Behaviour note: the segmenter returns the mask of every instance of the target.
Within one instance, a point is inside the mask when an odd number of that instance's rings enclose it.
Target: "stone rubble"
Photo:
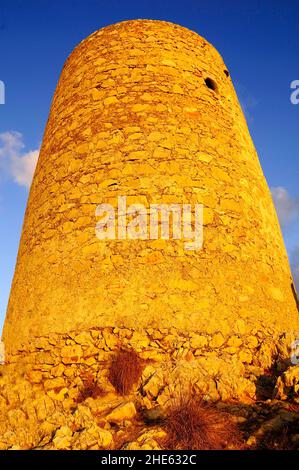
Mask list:
[[[215,403],[244,403],[240,407],[254,408],[259,399],[259,383],[269,385],[274,405],[280,403],[298,402],[299,366],[289,367],[288,341],[284,338],[278,338],[279,348],[274,349],[271,343],[258,332],[255,337],[242,337],[250,353],[245,361],[244,356],[229,348],[240,347],[240,338],[236,335],[225,337],[219,342],[219,335],[215,337],[201,333],[182,334],[174,329],[151,330],[141,333],[129,329],[105,328],[39,338],[30,342],[30,353],[26,344],[4,365],[0,366],[0,449],[111,449],[115,448],[138,449],[159,449],[160,438],[164,431],[160,428],[171,400],[187,390]],[[109,364],[120,347],[124,349],[137,348],[144,364],[141,379],[129,396],[119,396],[109,381]],[[247,440],[248,445],[254,446],[268,429],[275,429],[297,420],[297,413],[284,409],[269,417],[269,412]],[[95,399],[88,395],[80,402],[80,393],[86,384],[86,375],[91,373],[102,394]],[[250,416],[234,417],[242,424],[251,420]],[[270,365],[273,371],[273,377],[268,374]],[[265,400],[265,407],[271,408]],[[130,434],[131,440],[126,440]]]

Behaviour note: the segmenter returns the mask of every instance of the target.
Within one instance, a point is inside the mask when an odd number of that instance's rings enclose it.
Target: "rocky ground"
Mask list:
[[[210,403],[215,412],[227,417],[227,429],[232,424],[238,432],[238,439],[224,439],[221,448],[261,449],[299,449],[299,366],[289,366],[273,349],[273,345],[268,341],[261,341],[255,353],[248,345],[248,359],[251,363],[246,365],[231,352],[228,360],[225,355],[225,349],[231,347],[219,337],[205,338],[205,355],[196,354],[204,336],[194,334],[189,338],[181,338],[186,347],[177,348],[174,344],[173,351],[181,351],[181,356],[171,363],[170,356],[172,352],[171,341],[179,337],[166,332],[155,332],[159,342],[159,350],[154,348],[155,342],[147,336],[142,337],[128,331],[122,331],[122,348],[116,338],[121,333],[103,330],[81,333],[64,338],[38,339],[29,353],[20,352],[17,359],[0,367],[0,449],[166,449],[169,430],[169,416],[174,403],[185,394]],[[242,339],[256,348],[258,340]],[[233,337],[225,341],[238,343],[238,337]],[[213,341],[213,349],[209,349],[209,342]],[[272,360],[272,368],[265,367]],[[168,347],[162,348],[168,340]],[[273,353],[277,359],[273,363]]]

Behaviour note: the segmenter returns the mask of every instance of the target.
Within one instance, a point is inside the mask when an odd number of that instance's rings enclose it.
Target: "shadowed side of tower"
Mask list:
[[[231,335],[246,338],[259,334],[262,339],[298,329],[298,314],[288,262],[272,200],[266,183],[227,69],[217,51],[197,34],[179,26],[159,21],[137,20],[117,24],[96,32],[81,43],[67,60],[55,93],[29,198],[3,336],[8,351],[16,351],[22,343],[29,343],[36,337],[99,328],[127,329],[145,334],[158,328],[188,334],[193,338],[204,335],[211,348],[225,346]],[[186,251],[182,240],[97,240],[95,233],[95,209],[100,202],[116,205],[117,196],[127,196],[127,204],[204,204],[204,244],[202,250]]]

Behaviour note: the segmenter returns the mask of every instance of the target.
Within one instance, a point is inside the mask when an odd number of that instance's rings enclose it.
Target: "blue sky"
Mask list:
[[[299,105],[292,105],[290,101],[290,83],[299,78],[299,1],[215,0],[211,2],[200,0],[125,0],[0,0],[0,79],[6,85],[6,104],[0,106],[0,322],[0,329],[4,318],[15,262],[32,169],[37,156],[53,94],[63,63],[76,44],[97,29],[122,20],[138,18],[161,19],[177,23],[194,30],[211,42],[221,53],[230,72],[246,115],[251,134],[257,149],[264,172],[274,195],[283,228],[285,240],[295,275],[299,278],[299,189],[298,185],[299,167],[298,149],[299,139]]]

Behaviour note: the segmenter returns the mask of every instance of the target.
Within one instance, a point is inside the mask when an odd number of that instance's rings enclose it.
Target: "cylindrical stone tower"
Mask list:
[[[274,331],[280,334],[298,329],[298,313],[294,288],[279,225],[268,188],[228,71],[219,54],[205,39],[182,27],[162,21],[136,20],[113,25],[96,32],[82,42],[68,58],[55,93],[30,194],[3,335],[8,353],[17,350],[21,343],[28,344],[37,336],[49,337],[53,334],[107,327],[145,331],[160,329],[206,335],[213,339],[209,347],[218,347],[232,334],[241,339],[247,335],[270,337]],[[148,209],[150,204],[204,204],[204,241],[202,250],[185,250],[184,240],[170,239],[97,239],[95,231],[97,220],[95,209],[101,202],[117,206],[117,196],[126,196],[128,204],[141,203]]]

